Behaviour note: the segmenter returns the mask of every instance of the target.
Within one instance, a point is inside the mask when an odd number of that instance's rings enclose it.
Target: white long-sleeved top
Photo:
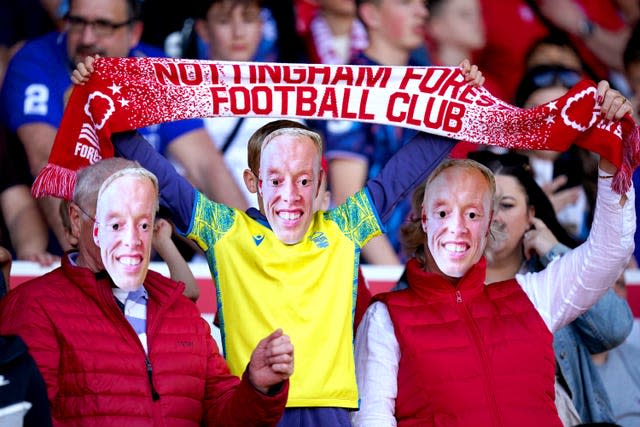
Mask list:
[[[626,195],[628,199],[624,206],[620,206],[621,197],[610,189],[611,179],[599,179],[596,206],[591,230],[587,241],[578,247],[552,262],[543,271],[516,275],[516,279],[537,309],[551,333],[568,324],[592,306],[613,284],[623,272],[633,251],[636,220],[634,203],[635,192],[632,186]],[[395,401],[397,394],[397,376],[401,352],[387,307],[384,303],[376,302],[368,308],[357,331],[355,346],[356,374],[360,400],[360,410],[353,414],[354,426],[378,427],[396,426],[395,411]]]

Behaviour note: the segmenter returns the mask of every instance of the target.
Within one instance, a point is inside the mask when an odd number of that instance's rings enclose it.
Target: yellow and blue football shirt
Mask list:
[[[366,188],[347,199],[345,203],[329,211],[316,213],[302,241],[292,246],[279,241],[271,229],[243,212],[211,201],[198,192],[188,237],[197,242],[205,252],[217,287],[217,299],[224,351],[231,373],[241,376],[257,343],[277,328],[282,328],[294,344],[295,368],[291,380],[287,407],[331,407],[358,408],[358,399],[353,352],[353,316],[355,305],[360,250],[370,239],[382,233],[382,226]]]

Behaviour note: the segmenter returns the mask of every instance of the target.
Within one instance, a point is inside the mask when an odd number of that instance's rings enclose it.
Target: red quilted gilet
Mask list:
[[[456,287],[439,275],[423,271],[415,259],[410,261],[407,268],[409,288],[403,291],[386,293],[376,297],[387,305],[401,351],[398,376],[398,393],[396,403],[396,417],[400,426],[561,426],[554,402],[554,358],[551,334],[533,305],[516,281],[512,280],[484,286],[486,263],[483,258],[461,279]]]

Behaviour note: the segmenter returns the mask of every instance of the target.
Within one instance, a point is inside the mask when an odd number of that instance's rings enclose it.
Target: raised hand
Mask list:
[[[603,80],[598,83],[598,102],[601,107],[601,114],[608,120],[619,120],[625,115],[629,113],[633,114],[633,106],[631,102],[618,91],[611,88],[608,82]]]
[[[155,249],[161,253],[161,248],[164,248],[168,244],[174,244],[171,240],[173,229],[172,225],[166,220],[159,217],[156,221],[154,228],[153,244]]]
[[[528,260],[533,254],[537,254],[538,256],[542,256],[548,253],[555,245],[559,243],[557,239],[554,235],[548,228],[544,222],[535,216],[532,220],[533,228],[525,232],[523,241],[524,249],[524,254]]]
[[[580,193],[580,187],[577,186],[558,191],[558,189],[564,185],[565,185],[568,180],[567,175],[560,175],[547,184],[542,185],[543,190],[550,200],[556,214],[557,214],[566,207],[574,203],[578,200]]]
[[[465,77],[465,81],[470,85],[474,87],[478,87],[484,85],[485,79],[482,73],[478,68],[477,65],[472,65],[468,59],[464,59],[459,66],[463,72]]]
[[[76,69],[72,73],[71,79],[74,84],[83,85],[89,78],[91,74],[94,70],[93,65],[94,61],[100,57],[99,55],[95,55],[95,57],[87,56],[84,61],[77,64]]]

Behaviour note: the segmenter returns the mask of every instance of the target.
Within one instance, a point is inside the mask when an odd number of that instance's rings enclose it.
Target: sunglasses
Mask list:
[[[573,70],[567,69],[548,69],[532,75],[532,81],[537,88],[544,88],[559,85],[570,88],[579,82],[582,78],[581,74]]]

